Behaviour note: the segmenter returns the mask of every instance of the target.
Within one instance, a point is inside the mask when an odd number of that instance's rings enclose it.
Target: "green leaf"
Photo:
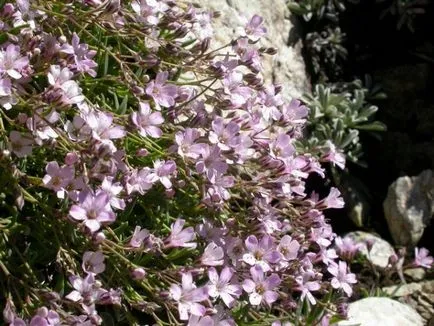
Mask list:
[[[355,126],[354,128],[361,130],[374,131],[385,131],[387,130],[387,126],[384,124],[378,121],[374,121],[374,122],[368,124],[360,125]]]
[[[118,112],[120,114],[125,114],[127,108],[128,102],[128,95],[127,95],[123,98],[122,102],[119,107]]]

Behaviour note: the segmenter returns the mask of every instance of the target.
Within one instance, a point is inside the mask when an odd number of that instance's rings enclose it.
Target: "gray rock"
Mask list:
[[[381,290],[392,297],[394,297],[401,302],[411,306],[418,312],[428,325],[428,321],[434,316],[434,280],[429,281],[425,281],[418,283],[411,283],[405,284],[386,287]]]
[[[350,238],[362,246],[360,252],[375,266],[380,268],[384,268],[388,265],[389,257],[395,252],[392,246],[386,241],[375,235],[366,232],[358,231],[349,233],[345,236]],[[366,244],[367,240],[373,241],[372,251],[368,252]]]
[[[363,326],[422,326],[425,324],[422,318],[413,308],[392,299],[384,297],[371,297],[353,302],[349,305],[348,320],[339,322],[337,325],[342,326],[358,325]]]
[[[404,270],[404,275],[410,278],[411,280],[416,281],[420,281],[424,279],[426,275],[426,272],[424,268],[419,267],[417,268],[412,268]]]
[[[383,287],[382,290],[388,295],[395,297],[400,297],[412,295],[416,293],[421,293],[434,294],[434,280],[432,281],[427,281],[416,283],[412,283]]]
[[[383,205],[385,216],[392,236],[396,245],[409,246],[415,246],[420,239],[434,212],[434,203],[433,199],[434,189],[434,178],[431,170],[425,170],[419,176],[413,177],[404,176],[398,179],[389,187],[388,193]]]
[[[270,82],[281,83],[283,86],[282,96],[287,100],[293,97],[298,98],[304,93],[310,91],[310,84],[305,69],[304,61],[301,54],[302,46],[302,41],[295,25],[296,17],[292,16],[287,7],[285,0],[275,0],[271,1],[257,0],[194,0],[200,7],[215,11],[221,12],[221,17],[217,18],[213,24],[215,31],[213,49],[218,48],[230,42],[246,24],[245,18],[249,19],[255,14],[262,16],[266,27],[268,31],[266,36],[261,41],[260,46],[273,47],[279,50],[275,56],[265,55],[263,63],[264,71],[264,80]],[[228,48],[223,50],[226,51],[231,50]]]

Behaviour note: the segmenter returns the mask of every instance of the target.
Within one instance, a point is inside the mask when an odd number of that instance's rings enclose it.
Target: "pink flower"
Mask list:
[[[20,47],[12,44],[9,44],[5,50],[0,50],[0,74],[5,73],[10,77],[17,80],[22,78],[24,73],[25,75],[27,69],[28,71],[29,59],[25,56],[20,56]]]
[[[60,167],[56,161],[52,161],[47,164],[46,169],[47,174],[43,177],[42,182],[47,188],[51,189],[57,193],[57,197],[61,199],[65,198],[66,189],[69,185],[75,178],[75,174],[74,167],[68,166],[64,166]]]
[[[80,45],[80,40],[77,34],[74,31],[72,38],[72,45],[64,44],[60,50],[60,51],[69,55],[73,58],[74,64],[70,65],[73,69],[80,72],[84,72],[88,73],[91,77],[96,77],[97,72],[93,69],[97,67],[97,63],[91,59],[98,53],[94,50],[89,50],[88,44],[82,43]]]
[[[158,180],[148,167],[146,167],[138,171],[139,170],[135,170],[131,171],[131,175],[127,177],[127,181],[126,188],[128,194],[131,194],[136,191],[143,195],[147,190],[151,189],[154,183]]]
[[[255,14],[248,23],[245,28],[246,34],[254,41],[256,41],[264,35],[266,34],[267,30],[262,24],[263,24],[263,19],[262,17]]]
[[[137,15],[136,18],[137,20],[146,24],[152,25],[156,25],[159,21],[158,14],[165,11],[169,8],[166,3],[162,1],[152,0],[136,0],[131,3],[132,8]]]
[[[244,86],[242,82],[244,76],[239,72],[235,71],[230,73],[225,77],[223,81],[224,85],[224,91],[227,96],[227,98],[231,103],[234,108],[238,108],[245,104],[249,98],[251,98],[252,94],[252,90],[250,87]]]
[[[427,268],[430,269],[434,261],[434,258],[430,256],[429,255],[429,251],[425,248],[420,248],[420,249],[416,247],[415,250],[415,254],[414,265],[421,267]]]
[[[37,314],[32,318],[29,324],[29,326],[59,326],[61,325],[60,318],[58,314],[58,313],[53,310],[49,310],[45,307],[44,307],[37,309]]]
[[[276,159],[283,159],[291,157],[295,152],[295,149],[292,143],[291,137],[285,134],[279,134],[277,138],[269,145],[270,151],[270,156]]]
[[[117,197],[123,190],[124,189],[122,185],[118,182],[113,183],[113,177],[105,177],[101,185],[101,191],[105,192],[108,196],[110,205],[114,208],[122,210],[125,208],[125,201],[122,199]]]
[[[102,293],[102,291],[96,283],[95,278],[95,274],[89,273],[84,279],[80,277],[73,275],[68,278],[74,290],[64,297],[67,299],[74,302],[81,302],[86,305],[90,305],[96,302]]]
[[[297,286],[296,288],[297,290],[302,292],[301,295],[300,299],[303,300],[306,296],[312,305],[316,304],[316,300],[312,294],[311,295],[311,291],[318,291],[321,287],[319,282],[315,280],[314,281],[310,280],[315,277],[315,273],[313,271],[309,270],[296,277]]]
[[[339,150],[336,147],[330,140],[327,140],[325,146],[327,150],[326,154],[322,156],[321,160],[326,162],[330,162],[334,165],[337,165],[339,168],[344,169],[346,160],[344,154]]]
[[[167,248],[172,247],[177,247],[196,248],[197,244],[194,242],[189,242],[195,239],[195,233],[193,227],[187,227],[186,229],[182,229],[186,221],[182,219],[177,219],[171,226],[171,233],[165,242]]]
[[[69,213],[72,218],[77,221],[83,221],[83,224],[93,233],[100,229],[101,225],[111,223],[115,221],[116,217],[114,213],[111,209],[109,202],[109,198],[106,193],[102,192],[98,193],[95,195],[90,192],[80,192],[80,203],[71,207]]]
[[[305,123],[306,119],[305,119],[307,116],[309,112],[308,108],[303,105],[302,106],[300,101],[294,99],[288,104],[284,104],[282,107],[282,113],[281,120],[292,125],[301,124]]]
[[[152,97],[157,104],[167,108],[175,105],[175,98],[177,95],[177,87],[174,85],[166,84],[169,74],[168,72],[161,72],[157,74],[156,79],[150,81],[146,88],[146,94]]]
[[[224,267],[219,276],[215,268],[211,267],[208,271],[208,277],[210,281],[208,284],[209,295],[214,298],[221,298],[228,308],[232,307],[234,303],[236,298],[240,297],[242,292],[240,286],[230,283],[233,276],[233,270],[228,267]]]
[[[213,130],[209,132],[209,139],[212,144],[216,144],[221,150],[226,151],[230,150],[232,148],[238,145],[236,134],[237,135],[240,129],[239,125],[233,122],[228,122],[230,123],[225,124],[223,118],[216,118],[212,123],[212,128]]]
[[[190,315],[187,326],[215,326],[215,324],[211,316],[204,316],[202,317],[194,315]]]
[[[160,112],[152,112],[148,103],[140,102],[139,104],[140,106],[139,113],[135,112],[131,113],[131,119],[134,124],[139,130],[139,134],[145,137],[149,136],[155,138],[161,137],[162,133],[161,129],[157,127],[163,123],[164,119]]]
[[[264,300],[266,304],[270,305],[277,300],[279,296],[277,292],[272,290],[279,286],[281,281],[278,275],[273,273],[269,277],[265,278],[264,272],[262,268],[258,265],[250,268],[250,273],[253,279],[245,279],[242,285],[243,289],[249,294],[249,303],[255,306],[260,305]]]
[[[141,229],[141,227],[140,226],[136,226],[135,230],[129,243],[130,246],[134,248],[139,248],[143,245],[143,241],[147,238],[149,237],[149,231],[145,229]]]
[[[262,101],[263,106],[261,108],[261,116],[267,121],[273,120],[277,121],[281,118],[282,114],[279,108],[284,102],[280,94],[276,93],[276,86],[272,86],[259,93],[259,95]]]
[[[245,245],[248,251],[248,253],[243,254],[243,261],[248,264],[252,266],[257,265],[261,266],[262,270],[266,272],[271,270],[270,264],[274,264],[278,262],[281,257],[274,244],[274,241],[272,237],[268,235],[264,235],[259,242],[255,235],[250,235],[245,241]]]
[[[339,237],[336,237],[335,242],[335,244],[337,252],[341,258],[346,260],[347,261],[351,261],[357,253],[361,250],[362,244],[357,244],[352,238],[348,237],[343,238]]]
[[[284,260],[288,261],[296,259],[298,255],[300,249],[300,245],[297,241],[292,239],[289,235],[286,235],[282,237],[282,238],[279,245],[278,245],[277,249],[282,255]]]
[[[53,88],[53,90],[48,90],[46,96],[47,100],[51,102],[60,100],[62,104],[69,105],[82,103],[84,100],[84,96],[82,95],[82,91],[78,84],[73,79],[72,81],[73,73],[67,67],[63,68],[57,65],[51,65],[50,70],[47,75],[49,83]]]
[[[319,210],[322,210],[331,208],[335,208],[340,209],[338,208],[343,208],[345,204],[340,192],[337,188],[332,187],[328,196],[317,203],[315,208]]]
[[[220,148],[217,146],[203,146],[201,150],[201,158],[196,162],[196,168],[197,172],[206,174],[208,180],[212,183],[214,183],[218,177],[224,174],[228,170],[228,165],[224,162],[222,157]]]
[[[191,273],[182,273],[182,285],[180,286],[173,283],[170,287],[170,294],[173,300],[175,300],[178,304],[178,310],[181,320],[189,320],[189,314],[201,317],[205,315],[207,309],[202,305],[197,303],[208,299],[208,291],[207,287],[197,288],[193,281]]]
[[[158,180],[162,183],[165,188],[168,189],[172,188],[172,183],[170,179],[171,175],[173,175],[176,171],[176,163],[171,160],[167,161],[157,160],[154,163],[154,172],[152,172],[149,176],[153,182],[157,181]]]
[[[201,258],[201,262],[203,265],[212,266],[216,266],[223,265],[224,252],[222,248],[217,245],[214,242],[210,242],[204,250],[204,252]]]
[[[10,134],[9,138],[10,142],[10,150],[15,153],[16,157],[22,158],[32,153],[32,146],[31,146],[34,142],[32,137],[28,134],[23,134],[17,131],[11,131]]]
[[[352,289],[350,284],[357,283],[355,274],[351,273],[348,273],[347,263],[340,260],[338,264],[332,264],[328,267],[328,271],[335,277],[331,281],[332,287],[336,289],[342,288],[346,294],[347,294],[349,298],[352,294]]]
[[[92,137],[98,140],[103,140],[116,139],[124,137],[126,133],[123,127],[113,124],[113,117],[111,114],[94,110],[92,110],[83,116],[83,118],[92,130]]]
[[[98,274],[104,272],[105,268],[104,260],[104,256],[102,252],[100,251],[94,252],[90,251],[86,251],[83,255],[82,267],[85,272],[90,273]]]
[[[203,147],[207,145],[203,144],[198,144],[194,142],[200,137],[200,132],[196,129],[188,128],[183,132],[177,132],[175,135],[175,141],[177,145],[177,153],[183,158],[190,158],[195,159],[199,158],[201,152]]]

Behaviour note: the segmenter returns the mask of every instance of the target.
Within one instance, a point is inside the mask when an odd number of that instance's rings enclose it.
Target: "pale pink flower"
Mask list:
[[[149,237],[150,234],[148,230],[146,229],[141,229],[141,227],[140,226],[136,226],[135,230],[129,243],[130,246],[134,248],[140,248],[143,244],[144,240]]]
[[[11,131],[10,134],[9,138],[10,142],[10,149],[17,157],[22,158],[32,153],[32,145],[34,142],[33,138],[28,134],[23,134],[17,131]]]
[[[148,84],[146,88],[146,94],[152,97],[157,104],[163,107],[167,108],[175,105],[175,98],[177,95],[177,88],[175,85],[167,84],[166,82],[168,78],[169,74],[168,72],[159,72],[156,77],[155,80],[151,80]]]
[[[95,252],[91,251],[86,251],[83,255],[82,263],[82,267],[85,272],[90,273],[99,274],[105,271],[104,257],[103,253],[100,251]]]
[[[65,193],[67,193],[67,188],[72,181],[74,180],[75,176],[75,171],[74,167],[70,166],[64,166],[60,167],[56,161],[52,161],[47,164],[46,169],[47,174],[43,177],[42,181],[45,186],[46,187],[56,192],[58,198],[62,199],[65,198]]]
[[[346,163],[345,155],[339,150],[336,147],[330,140],[327,140],[325,145],[326,151],[326,152],[321,158],[321,160],[326,162],[330,162],[334,165],[338,166],[341,170],[345,168],[345,161]]]
[[[282,255],[284,260],[289,261],[296,259],[299,253],[300,247],[300,245],[298,241],[294,239],[293,239],[288,235],[284,235],[286,236],[283,236],[277,248],[277,249]]]
[[[195,239],[195,233],[193,227],[188,227],[184,229],[185,220],[181,219],[177,219],[171,226],[171,233],[166,240],[166,247],[177,247],[196,248],[197,244],[194,242],[189,242]]]
[[[82,221],[85,226],[93,233],[99,230],[102,224],[108,224],[114,222],[117,217],[111,209],[109,202],[109,198],[106,193],[102,192],[98,193],[95,195],[90,192],[81,192],[80,195],[80,200],[79,204],[73,205],[70,209],[69,214],[74,220],[78,221]]]
[[[267,29],[263,26],[263,19],[262,17],[255,14],[250,20],[246,26],[245,29],[246,34],[254,41],[256,41],[260,38],[267,33]]]
[[[415,250],[415,254],[414,265],[421,267],[427,268],[429,269],[433,265],[434,259],[433,257],[429,255],[429,251],[425,248],[417,248],[416,246]]]
[[[239,298],[242,293],[240,285],[232,284],[233,271],[231,268],[226,266],[222,270],[219,276],[215,268],[211,267],[208,271],[208,277],[210,281],[208,284],[209,295],[214,298],[220,297],[228,308],[232,307],[235,301],[235,298]]]
[[[12,44],[9,44],[6,48],[6,50],[0,50],[0,74],[5,73],[10,77],[14,79],[20,79],[26,74],[26,70],[28,70],[29,60],[26,56],[21,56],[20,51],[20,47]]]
[[[209,146],[207,145],[202,147],[201,152],[201,156],[196,164],[196,168],[197,172],[205,174],[210,182],[214,183],[218,177],[224,174],[228,170],[228,165],[224,162],[222,157],[220,148],[217,146]]]
[[[204,250],[204,252],[201,258],[201,262],[203,265],[212,266],[218,266],[223,265],[224,259],[223,261],[224,255],[224,253],[223,248],[217,245],[213,242],[210,242]]]
[[[162,131],[158,126],[162,124],[165,121],[160,112],[152,112],[149,103],[144,102],[140,102],[139,105],[140,105],[139,112],[133,112],[131,115],[131,119],[134,124],[139,130],[139,134],[144,137],[151,136],[149,137],[158,138],[162,136]]]
[[[314,291],[318,291],[321,287],[319,282],[314,279],[315,275],[314,271],[309,270],[304,272],[300,275],[296,277],[296,281],[297,285],[296,290],[301,291],[301,295],[300,299],[302,300],[306,297],[312,305],[316,304],[316,300],[312,294],[311,292]]]
[[[191,273],[182,273],[182,285],[180,286],[173,283],[170,287],[170,294],[173,300],[175,300],[178,304],[178,309],[179,315],[181,320],[189,320],[189,314],[201,317],[205,315],[206,311],[205,307],[198,303],[208,299],[208,288],[206,287],[197,288],[193,280]]]
[[[274,264],[278,262],[281,257],[279,253],[276,249],[273,238],[268,235],[263,235],[260,242],[255,235],[250,235],[245,241],[245,245],[248,252],[243,255],[243,261],[248,264],[252,266],[257,265],[261,266],[262,270],[266,272],[271,270],[270,264]]]
[[[249,303],[255,306],[260,305],[264,300],[266,304],[270,305],[277,300],[279,296],[275,289],[280,285],[281,281],[278,275],[274,273],[266,278],[265,277],[263,269],[258,265],[257,265],[250,268],[250,273],[253,279],[245,279],[242,285],[243,289],[249,294]]]
[[[351,284],[357,283],[355,274],[351,273],[348,273],[347,263],[343,261],[339,261],[339,263],[330,264],[327,270],[334,276],[331,282],[332,287],[336,289],[342,288],[349,298],[352,294],[352,289]]]

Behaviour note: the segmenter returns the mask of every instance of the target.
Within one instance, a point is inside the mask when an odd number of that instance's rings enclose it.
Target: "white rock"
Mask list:
[[[361,252],[371,263],[377,267],[384,268],[388,265],[389,257],[395,253],[394,249],[388,242],[377,236],[366,232],[359,231],[348,233],[345,237],[353,239],[357,243],[362,245]],[[371,250],[368,254],[366,243],[367,240],[373,241],[373,245]]]
[[[352,303],[349,305],[348,320],[337,323],[340,326],[353,326],[357,325],[364,326],[423,326],[424,322],[421,316],[411,307],[386,297],[369,297]]]
[[[434,203],[433,199],[434,191],[434,178],[431,170],[425,170],[419,176],[413,177],[404,176],[398,179],[389,187],[387,197],[383,204],[384,213],[392,236],[396,245],[409,246],[415,246],[421,238],[425,228],[429,223],[434,211]]]
[[[214,29],[213,45],[212,49],[218,48],[230,42],[246,24],[246,22],[255,14],[262,16],[264,19],[264,25],[267,29],[267,34],[260,42],[261,46],[277,48],[278,52],[275,56],[265,55],[263,60],[264,74],[264,80],[270,82],[281,83],[283,87],[282,94],[285,99],[298,98],[304,93],[310,91],[310,83],[306,73],[304,61],[301,53],[302,47],[302,40],[297,34],[293,22],[297,19],[289,13],[285,0],[193,0],[201,7],[209,10],[221,12],[221,17],[214,19],[213,25]],[[228,51],[229,47],[223,51]],[[294,43],[290,45],[289,42]]]

